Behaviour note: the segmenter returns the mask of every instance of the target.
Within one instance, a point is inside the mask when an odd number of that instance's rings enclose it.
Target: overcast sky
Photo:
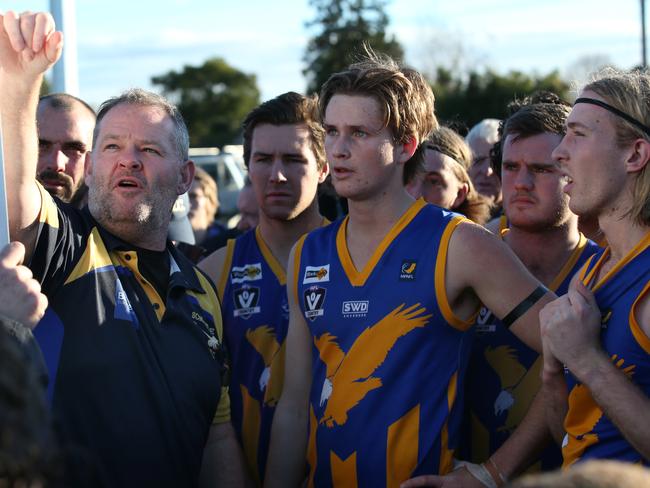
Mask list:
[[[314,12],[306,0],[166,0],[153,1],[131,0],[76,0],[78,39],[80,97],[95,105],[129,87],[140,86],[151,89],[150,78],[187,64],[198,65],[210,57],[219,56],[242,71],[256,74],[263,100],[289,90],[303,91],[305,87],[302,58],[306,42],[311,33],[304,23],[314,17]],[[555,68],[564,74],[576,74],[568,68],[583,56],[597,56],[625,69],[641,63],[640,0],[394,0],[387,6],[391,21],[389,29],[405,47],[407,63],[426,72],[439,63],[458,63],[461,69],[491,67],[500,72],[516,69],[526,72],[546,73]],[[48,0],[0,0],[0,10],[48,10]]]

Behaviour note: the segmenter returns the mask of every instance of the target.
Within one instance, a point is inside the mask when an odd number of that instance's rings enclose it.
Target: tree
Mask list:
[[[308,80],[307,93],[317,92],[330,75],[344,69],[355,60],[355,54],[360,53],[364,42],[376,52],[386,54],[400,61],[403,56],[403,50],[394,36],[387,36],[388,17],[384,10],[387,0],[310,0],[310,4],[316,9],[316,18],[306,24],[308,27],[319,26],[321,31],[309,40],[304,57],[306,68],[302,71]]]
[[[562,79],[557,71],[553,71],[545,75],[530,75],[517,71],[512,71],[505,75],[501,75],[489,69],[484,73],[470,72],[466,79],[454,74],[449,70],[439,67],[436,78],[432,86],[436,99],[436,114],[440,120],[446,123],[463,123],[470,127],[485,118],[505,118],[507,105],[516,98],[520,99],[538,90],[547,90],[555,93],[567,101],[570,85]]]
[[[259,104],[260,93],[257,84],[255,75],[243,73],[230,65],[220,58],[210,58],[202,65],[197,67],[185,65],[181,72],[171,71],[162,75],[152,77],[152,84],[162,86],[163,94],[176,103],[186,121],[190,136],[190,144],[194,146],[220,146],[238,141],[241,137],[241,125],[246,115]]]

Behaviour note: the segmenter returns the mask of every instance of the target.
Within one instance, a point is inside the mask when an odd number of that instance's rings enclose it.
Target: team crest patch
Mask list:
[[[326,293],[326,289],[318,286],[311,286],[304,291],[304,297],[305,317],[312,321],[318,317],[323,316],[324,312],[323,306]]]
[[[232,314],[236,317],[240,317],[243,319],[248,319],[253,314],[260,313],[261,309],[259,305],[260,292],[260,288],[246,285],[241,288],[234,290],[233,295],[234,304],[235,308]]]
[[[233,267],[231,271],[231,281],[233,284],[246,282],[247,281],[254,281],[262,279],[262,270],[261,263],[256,263],[252,264],[247,264],[243,266],[239,267]]]
[[[411,281],[415,280],[415,275],[417,264],[417,262],[413,260],[403,260],[400,271],[400,281]]]
[[[368,312],[369,308],[369,301],[344,301],[342,304],[342,313],[343,317],[348,318],[361,318],[366,316]]]
[[[479,311],[478,315],[476,319],[476,329],[477,333],[496,332],[496,325],[492,322],[494,322],[494,316],[490,310],[485,307],[481,307]]]
[[[329,282],[330,270],[330,266],[328,263],[327,265],[317,266],[306,266],[304,275],[303,284],[318,283],[325,282]]]

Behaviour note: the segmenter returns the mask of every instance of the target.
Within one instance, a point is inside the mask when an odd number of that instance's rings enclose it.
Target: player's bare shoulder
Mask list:
[[[220,281],[228,252],[228,245],[215,251],[198,263],[198,267],[206,273],[212,281],[216,284]]]

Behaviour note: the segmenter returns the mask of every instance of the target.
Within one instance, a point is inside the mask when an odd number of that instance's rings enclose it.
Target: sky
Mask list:
[[[77,40],[79,75],[79,96],[94,106],[128,88],[137,86],[157,90],[150,84],[150,78],[187,65],[199,65],[211,57],[222,57],[231,65],[249,74],[256,74],[263,101],[290,90],[303,92],[306,84],[302,74],[305,44],[314,31],[304,25],[315,15],[307,0],[157,0],[76,0]],[[586,57],[609,62],[621,68],[628,68],[641,63],[640,0],[389,0],[387,11],[390,18],[389,33],[394,34],[405,49],[405,62],[426,73],[433,73],[436,65],[455,66],[462,70],[491,68],[503,74],[511,70],[545,74],[556,68],[570,80],[583,74],[576,66],[577,61]],[[48,0],[0,0],[0,11],[49,10]]]

